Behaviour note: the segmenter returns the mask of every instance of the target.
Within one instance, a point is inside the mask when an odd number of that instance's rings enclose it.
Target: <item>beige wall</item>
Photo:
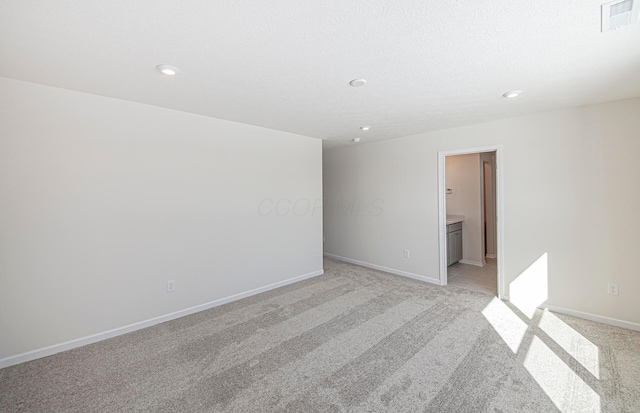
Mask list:
[[[131,324],[321,270],[322,229],[321,202],[321,140],[129,102],[0,78],[0,297],[0,359]],[[166,282],[176,280],[176,292],[166,293]]]
[[[640,206],[640,161],[640,98],[513,118],[375,143],[348,146],[324,151],[324,194],[327,205],[349,198],[378,199],[385,206],[378,215],[356,216],[325,211],[325,251],[332,254],[438,279],[438,238],[437,151],[502,144],[504,159],[504,255],[506,286],[546,252],[548,256],[548,304],[636,323],[640,323],[640,308],[637,304],[637,293],[640,289],[637,255],[640,220],[636,219]],[[620,296],[607,295],[608,282],[619,283]],[[403,259],[402,249],[411,249],[411,259]]]
[[[482,219],[482,209],[480,167],[480,154],[473,154],[449,156],[445,157],[446,167],[446,187],[452,189],[452,193],[446,195],[446,209],[447,215],[462,215],[466,218],[463,223],[463,261],[470,264],[482,265],[484,261],[483,252]]]

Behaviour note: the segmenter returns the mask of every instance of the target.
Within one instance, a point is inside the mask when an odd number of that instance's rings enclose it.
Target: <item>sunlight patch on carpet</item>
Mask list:
[[[523,365],[562,413],[577,412],[583,413],[590,412],[600,413],[600,396],[593,390],[546,345],[538,337],[534,337],[526,356]]]
[[[594,377],[599,379],[599,351],[598,347],[588,340],[549,311],[545,310],[540,321],[539,326],[542,330],[590,372]]]
[[[515,354],[517,352],[528,327],[507,305],[495,296],[492,301],[483,309],[482,313],[502,339]]]

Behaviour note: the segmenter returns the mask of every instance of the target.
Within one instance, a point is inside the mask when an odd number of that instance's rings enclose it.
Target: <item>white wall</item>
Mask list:
[[[325,252],[433,278],[438,278],[438,234],[437,151],[502,144],[504,159],[504,270],[507,285],[544,254],[548,252],[548,304],[633,322],[640,323],[640,308],[637,304],[640,280],[637,261],[640,201],[640,98],[632,99],[508,119],[381,142],[348,146],[324,151],[324,197],[328,206],[349,198],[380,199],[384,207],[380,214],[363,216],[325,212]],[[607,282],[619,283],[620,296],[607,295]],[[411,250],[411,259],[404,259],[401,252],[405,248]]]
[[[481,165],[479,153],[472,154],[449,156],[445,157],[446,167],[446,187],[452,189],[452,193],[446,195],[446,209],[447,215],[462,215],[466,218],[463,223],[463,262],[481,266],[484,262],[482,224],[483,225],[480,169]]]
[[[161,108],[0,78],[0,329],[0,359],[148,319],[321,270],[322,229],[321,202],[321,140]],[[166,293],[166,285],[168,279],[176,280],[176,292]],[[307,202],[317,202],[318,209],[306,211]],[[290,206],[298,200],[296,212],[291,214]],[[283,199],[276,214],[273,207]]]

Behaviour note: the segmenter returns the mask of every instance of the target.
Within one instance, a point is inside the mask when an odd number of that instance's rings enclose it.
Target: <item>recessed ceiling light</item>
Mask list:
[[[179,69],[173,66],[164,64],[161,64],[156,67],[157,70],[164,74],[169,76],[173,76],[179,73],[180,71]]]
[[[366,131],[370,130],[370,126],[361,126],[360,129],[364,131]]]
[[[503,97],[508,98],[512,98],[517,97],[524,92],[521,90],[513,90],[515,91],[510,91],[503,94]]]
[[[361,138],[354,138],[351,140],[355,143],[359,143],[361,140]]]
[[[364,79],[355,79],[349,82],[352,87],[359,87],[363,86],[368,82]]]

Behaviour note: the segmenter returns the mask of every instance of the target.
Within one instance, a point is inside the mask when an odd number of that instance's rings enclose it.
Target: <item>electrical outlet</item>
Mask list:
[[[167,283],[167,292],[174,292],[175,290],[175,280],[168,280]]]
[[[404,258],[410,258],[410,251],[408,250],[404,250]]]
[[[611,295],[618,295],[618,284],[609,283],[608,286],[607,293]]]

